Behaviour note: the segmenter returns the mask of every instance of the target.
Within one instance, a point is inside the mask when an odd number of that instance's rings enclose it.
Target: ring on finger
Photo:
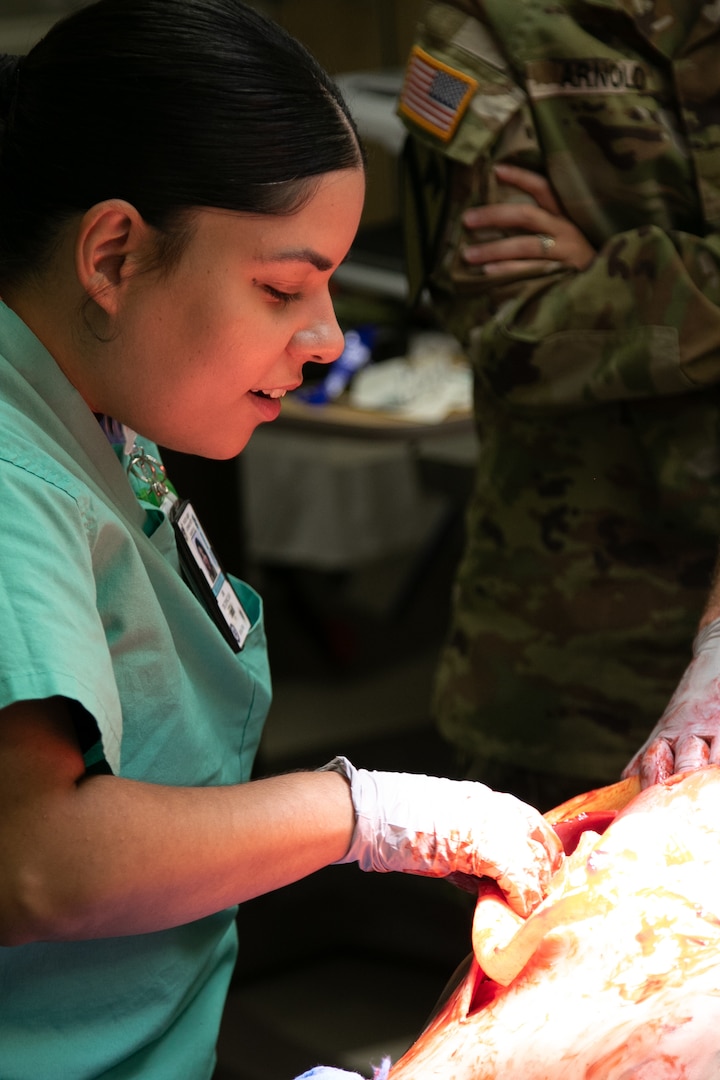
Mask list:
[[[546,234],[535,234],[541,246],[543,255],[548,255],[557,243],[553,237]]]

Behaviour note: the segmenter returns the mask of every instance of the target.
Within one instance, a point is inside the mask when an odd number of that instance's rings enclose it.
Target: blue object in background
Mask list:
[[[365,326],[354,330],[350,330],[345,333],[345,345],[342,353],[330,366],[326,377],[318,386],[310,387],[296,391],[296,396],[308,404],[324,404],[336,400],[348,386],[354,374],[371,361],[375,330],[373,326]]]

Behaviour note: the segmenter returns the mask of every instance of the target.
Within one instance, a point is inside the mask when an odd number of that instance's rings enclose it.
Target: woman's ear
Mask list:
[[[83,216],[76,236],[75,265],[79,282],[86,293],[109,316],[116,316],[122,297],[123,287],[139,264],[149,239],[150,229],[134,206],[124,200],[112,199],[94,205]]]

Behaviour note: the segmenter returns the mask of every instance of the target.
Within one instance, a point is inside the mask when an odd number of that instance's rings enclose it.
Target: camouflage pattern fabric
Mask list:
[[[720,6],[677,0],[458,0],[426,5],[398,109],[409,133],[404,159],[409,274],[415,291],[428,287],[438,320],[465,343],[474,366],[480,451],[475,490],[468,509],[466,550],[457,574],[450,632],[438,673],[435,707],[441,732],[459,748],[470,776],[515,767],[583,783],[613,782],[661,714],[689,658],[691,641],[708,592],[720,531]],[[583,273],[552,265],[544,275],[489,280],[462,263],[460,213],[466,206],[518,197],[494,179],[491,168],[501,160],[546,174],[567,216],[584,232],[599,254]]]

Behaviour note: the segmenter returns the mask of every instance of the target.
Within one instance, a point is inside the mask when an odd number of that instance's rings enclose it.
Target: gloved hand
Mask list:
[[[296,1080],[367,1080],[356,1073],[352,1073],[332,1067],[316,1066],[295,1079]]]
[[[359,1074],[348,1072],[337,1068],[324,1066],[316,1066],[294,1080],[367,1080]],[[387,1080],[390,1066],[390,1058],[385,1058],[380,1066],[373,1069],[373,1080]]]
[[[693,644],[693,657],[667,707],[648,738],[623,771],[623,778],[638,774],[642,788],[663,781],[677,772],[700,768],[708,764],[720,764],[720,618],[710,623],[699,632]]]
[[[458,875],[495,878],[512,906],[520,915],[526,915],[541,901],[550,878],[562,860],[562,847],[556,834],[536,810],[510,795],[493,791],[480,783],[401,773],[372,772],[354,768],[346,758],[338,757],[323,768],[342,772],[350,782],[356,821],[351,847],[340,863],[357,861],[363,871],[396,871],[439,877]]]

